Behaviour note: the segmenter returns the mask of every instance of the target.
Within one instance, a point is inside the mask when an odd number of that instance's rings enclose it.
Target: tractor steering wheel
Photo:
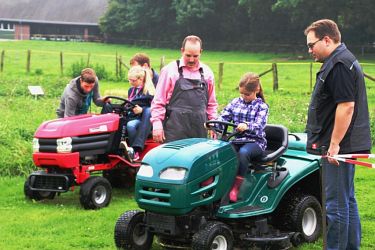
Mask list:
[[[219,134],[219,139],[224,141],[228,141],[238,134],[243,133],[241,132],[236,130],[237,126],[237,125],[234,124],[229,122],[216,120],[210,120],[205,123],[206,128],[210,130],[213,130],[218,136]],[[228,131],[228,128],[231,127],[230,131]]]
[[[111,103],[111,105],[113,109],[114,112],[118,114],[132,110],[132,109],[137,105],[132,102],[124,98],[116,96],[106,96],[104,100],[105,101],[110,98],[116,100],[122,101],[122,103],[121,104]]]

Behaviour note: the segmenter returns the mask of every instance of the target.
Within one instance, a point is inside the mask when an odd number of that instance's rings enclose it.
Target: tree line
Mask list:
[[[236,0],[110,0],[108,10],[100,21],[100,27],[108,42],[121,42],[129,39],[158,41],[169,46],[178,47],[185,36],[191,34],[199,35],[203,40],[205,48],[224,50],[251,49],[256,49],[258,44],[261,48],[286,46],[286,51],[301,50],[305,42],[304,29],[313,21],[323,18],[328,18],[337,22],[342,33],[342,39],[346,44],[373,46],[375,41],[375,1],[369,0]]]

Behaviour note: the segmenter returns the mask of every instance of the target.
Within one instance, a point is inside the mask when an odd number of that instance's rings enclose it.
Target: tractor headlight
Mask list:
[[[160,175],[160,179],[177,180],[183,180],[185,177],[187,171],[185,168],[179,167],[170,167],[161,171]]]
[[[152,177],[153,175],[153,168],[149,165],[142,164],[137,174],[138,175],[144,177]]]
[[[33,152],[39,152],[40,145],[39,144],[39,139],[37,138],[33,138],[32,146],[33,148]]]
[[[60,153],[70,153],[72,150],[72,138],[70,137],[64,137],[66,138],[57,139],[57,152]]]

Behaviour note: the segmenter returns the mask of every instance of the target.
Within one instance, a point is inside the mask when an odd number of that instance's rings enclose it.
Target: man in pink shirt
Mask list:
[[[206,65],[200,62],[200,56],[202,52],[202,42],[199,37],[191,35],[186,37],[182,44],[181,50],[182,56],[180,60],[174,61],[165,66],[161,71],[154,98],[151,105],[151,121],[153,125],[153,139],[157,142],[162,143],[187,138],[203,138],[207,137],[207,131],[204,126],[204,122],[211,119],[215,119],[217,114],[217,103],[215,94],[214,77],[212,70]]]

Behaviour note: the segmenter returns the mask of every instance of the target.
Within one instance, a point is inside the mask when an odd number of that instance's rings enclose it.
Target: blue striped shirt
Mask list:
[[[268,113],[268,106],[261,98],[257,98],[253,101],[246,103],[241,96],[232,100],[223,110],[217,120],[231,122],[237,125],[241,123],[247,123],[249,131],[246,131],[237,136],[234,142],[238,142],[255,141],[264,151],[266,148],[267,142],[265,138],[265,134],[264,130],[267,123]]]

